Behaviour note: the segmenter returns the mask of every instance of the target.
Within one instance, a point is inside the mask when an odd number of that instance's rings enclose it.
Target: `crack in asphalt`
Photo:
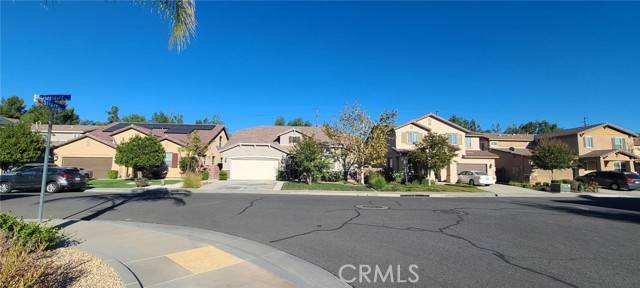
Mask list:
[[[263,196],[261,197],[250,201],[250,203],[239,212],[235,215],[238,216],[246,212],[249,208],[254,207],[255,202],[265,199],[268,196]]]
[[[439,210],[431,210],[432,212],[447,213],[456,215],[456,220],[454,223],[441,227],[436,230],[417,227],[409,227],[403,228],[391,226],[359,223],[346,223],[344,224],[365,226],[413,232],[428,232],[441,234],[445,236],[463,241],[475,248],[489,253],[499,259],[506,264],[547,278],[570,287],[578,288],[579,286],[549,274],[515,263],[508,259],[509,256],[497,250],[481,246],[474,242],[462,236],[450,233],[447,230],[463,223],[466,219],[463,217],[470,214],[460,209],[464,208],[451,208],[453,209]]]
[[[269,243],[274,243],[294,238],[301,236],[308,235],[317,232],[323,232],[336,231],[341,229],[352,221],[361,216],[360,210],[356,209],[349,209],[357,213],[353,216],[348,219],[336,227],[335,228],[327,229],[315,229],[302,233],[292,235],[282,238],[274,240],[269,241]]]

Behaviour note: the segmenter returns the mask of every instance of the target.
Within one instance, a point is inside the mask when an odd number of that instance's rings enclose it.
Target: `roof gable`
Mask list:
[[[417,122],[425,119],[430,118],[445,124],[456,129],[466,133],[470,133],[471,131],[442,117],[432,113],[427,114],[420,117],[409,121],[395,127],[394,129],[398,129],[408,125],[414,125],[419,127],[423,129],[429,129],[429,128]]]

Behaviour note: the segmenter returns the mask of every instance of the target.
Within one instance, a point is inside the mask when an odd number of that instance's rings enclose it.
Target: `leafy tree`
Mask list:
[[[186,173],[196,173],[202,161],[202,158],[206,157],[207,148],[208,148],[206,143],[202,141],[198,133],[195,131],[189,134],[187,141],[184,146],[179,150],[184,153],[185,153],[185,157],[182,159],[189,159],[184,161],[184,165],[181,170]],[[181,160],[180,164],[183,165],[183,161]]]
[[[554,170],[571,168],[574,162],[574,158],[568,145],[556,139],[539,139],[535,148],[531,159],[535,167],[545,170],[551,170],[552,181],[554,178]]]
[[[41,135],[36,132],[32,132],[29,125],[25,123],[4,125],[0,126],[0,169],[5,170],[12,166],[16,166],[36,160],[42,153],[45,140]]]
[[[482,131],[479,124],[473,119],[469,120],[462,117],[461,116],[453,115],[448,120],[467,129],[471,131],[478,132]]]
[[[105,112],[108,114],[107,123],[111,123],[118,122],[120,121],[119,114],[118,116],[119,108],[116,106],[111,106],[110,110]]]
[[[29,124],[38,122],[43,123],[48,123],[49,116],[49,108],[42,106],[37,106],[33,105],[25,114],[22,115],[21,120]],[[55,111],[54,113],[53,124],[58,124],[75,125],[80,123],[80,118],[75,112],[74,108],[68,108],[61,111]]]
[[[136,135],[126,142],[122,143],[116,147],[115,163],[124,166],[128,168],[132,168],[136,171],[143,171],[163,165],[165,155],[165,151],[157,138],[150,136],[143,137]]]
[[[350,107],[345,107],[336,123],[323,125],[323,130],[327,136],[331,139],[333,148],[329,150],[333,158],[341,164],[345,180],[351,170],[354,169],[358,172],[360,184],[364,184],[364,172],[367,167],[384,164],[385,158],[388,151],[389,130],[395,121],[396,115],[396,111],[385,111],[375,120],[371,119],[369,115],[357,104]]]
[[[196,119],[195,124],[210,124],[219,125],[224,124],[220,116],[221,115],[215,114],[209,120],[208,116],[201,120],[197,120]]]
[[[88,120],[81,120],[79,124],[84,125],[105,125],[105,123],[100,121]]]
[[[300,117],[296,117],[288,122],[287,125],[288,126],[312,126],[312,124],[310,121],[306,121],[304,120]]]
[[[121,119],[122,122],[139,123],[145,123],[147,122],[146,118],[142,115],[138,114],[131,114],[123,117]]]
[[[275,121],[274,124],[276,126],[285,126],[286,122],[285,123],[285,118],[281,116],[278,116]]]
[[[449,144],[446,136],[433,132],[428,134],[419,142],[415,144],[416,148],[408,153],[408,160],[415,173],[420,176],[426,176],[430,181],[431,172],[437,173],[449,165],[459,149]]]
[[[170,114],[170,115],[163,112],[155,112],[153,114],[150,122],[155,123],[165,123],[182,124],[183,122],[183,115],[179,114]]]
[[[309,184],[318,179],[330,169],[330,164],[328,160],[325,156],[323,145],[311,137],[303,137],[303,139],[292,148],[288,156],[288,159],[292,165],[293,169],[296,169],[298,175],[302,176],[305,181]]]
[[[513,125],[505,129],[504,133],[509,134],[541,134],[553,132],[560,129],[556,123],[551,123],[545,120],[540,121],[530,121],[517,126]]]
[[[19,119],[25,112],[25,104],[22,98],[15,96],[11,96],[9,97],[0,99],[0,116],[6,116],[4,117]]]
[[[498,123],[493,123],[490,129],[485,130],[485,132],[490,133],[502,133],[501,125]]]

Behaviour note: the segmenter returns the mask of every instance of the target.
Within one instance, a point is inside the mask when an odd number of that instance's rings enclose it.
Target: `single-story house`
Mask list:
[[[203,164],[213,173],[217,173],[221,160],[219,149],[227,143],[228,135],[223,125],[197,125],[153,123],[114,123],[97,129],[91,130],[76,138],[55,146],[53,152],[56,165],[80,167],[92,170],[95,178],[106,178],[109,170],[117,170],[120,177],[128,177],[131,171],[115,163],[116,148],[119,144],[127,141],[135,135],[157,137],[165,151],[165,163],[168,169],[166,177],[180,177],[180,172],[178,164],[182,155],[181,148],[186,144],[189,134],[195,131],[208,146],[205,160]]]
[[[0,125],[4,125],[13,124],[19,122],[19,120],[17,119],[10,118],[2,116],[0,116]]]
[[[276,180],[278,171],[282,165],[291,148],[304,137],[312,137],[318,141],[324,143],[329,143],[330,140],[323,131],[321,127],[289,126],[259,126],[235,132],[220,151],[222,158],[222,170],[229,170],[229,178],[232,180]]]
[[[387,166],[396,171],[406,172],[408,167],[407,157],[409,152],[415,149],[415,144],[422,140],[423,137],[429,133],[437,133],[446,136],[450,144],[458,148],[459,150],[449,166],[436,173],[435,177],[441,181],[453,183],[457,182],[459,173],[463,171],[478,171],[487,173],[487,175],[495,176],[495,160],[499,157],[488,150],[489,144],[486,139],[475,133],[435,114],[430,113],[423,116],[394,127],[390,132],[389,149],[387,160]]]

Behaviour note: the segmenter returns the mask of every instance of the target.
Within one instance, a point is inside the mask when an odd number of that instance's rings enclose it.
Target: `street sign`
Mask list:
[[[44,106],[56,110],[62,110],[66,109],[67,105],[67,101],[71,101],[71,95],[58,95],[54,94],[46,95],[39,95],[35,94],[34,97],[34,103],[38,106]]]
[[[38,222],[42,222],[44,210],[44,194],[47,186],[53,184],[47,183],[48,169],[48,163],[50,154],[51,142],[51,133],[54,115],[54,111],[58,110],[58,111],[66,109],[67,105],[67,101],[71,101],[71,95],[58,95],[54,94],[46,95],[36,95],[34,95],[34,105],[48,107],[48,125],[46,141],[45,154],[43,166],[40,196],[39,198],[38,215]],[[55,186],[53,186],[52,191],[48,192],[54,192]]]

